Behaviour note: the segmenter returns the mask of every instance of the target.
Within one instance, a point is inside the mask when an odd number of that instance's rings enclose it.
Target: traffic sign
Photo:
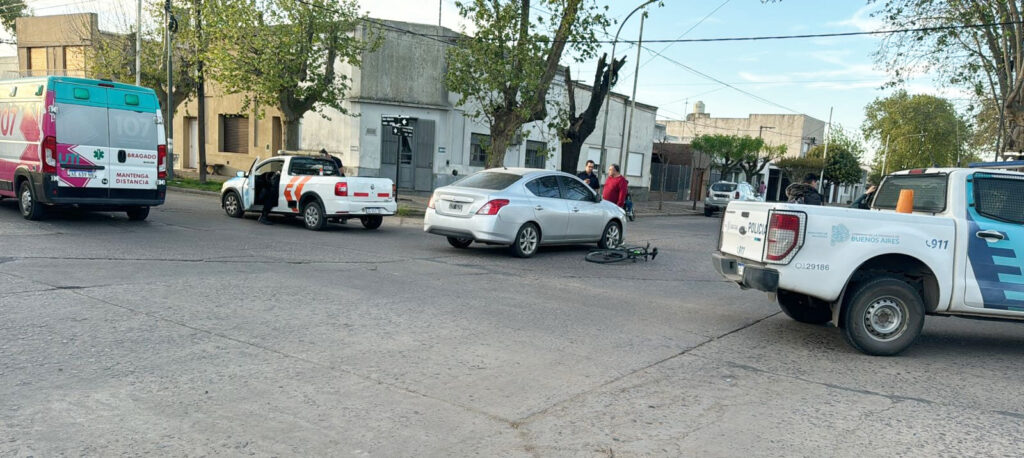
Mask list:
[[[391,115],[382,115],[381,119],[383,125],[394,126],[410,126],[417,118],[407,116]]]
[[[414,133],[414,129],[411,127],[396,126],[392,126],[392,134],[397,136],[404,137],[412,137]]]

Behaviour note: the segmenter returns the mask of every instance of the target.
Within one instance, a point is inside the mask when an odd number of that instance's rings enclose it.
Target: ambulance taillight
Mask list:
[[[167,154],[166,145],[157,145],[158,161],[158,172],[157,179],[166,179],[167,175]]]
[[[54,136],[46,136],[42,142],[43,158],[42,169],[44,173],[56,173],[57,159],[57,143]]]

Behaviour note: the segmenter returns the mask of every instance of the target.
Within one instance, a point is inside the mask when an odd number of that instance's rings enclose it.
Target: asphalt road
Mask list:
[[[455,250],[443,238],[424,234],[418,220],[389,219],[379,231],[365,231],[357,222],[314,233],[294,221],[270,226],[224,217],[214,198],[172,193],[167,205],[154,210],[146,223],[131,223],[121,214],[64,213],[42,222],[22,221],[12,200],[0,201],[0,456],[110,455],[553,456],[1019,456],[1024,441],[1023,371],[1024,325],[930,317],[916,346],[895,359],[863,356],[847,346],[836,329],[799,324],[780,314],[771,297],[721,281],[709,267],[719,219],[700,216],[640,219],[626,230],[629,242],[651,241],[662,253],[654,262],[608,266],[584,263],[585,246],[545,249],[532,259],[515,259],[493,246]]]

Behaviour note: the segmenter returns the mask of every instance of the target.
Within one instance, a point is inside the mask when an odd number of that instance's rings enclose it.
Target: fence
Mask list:
[[[650,190],[652,195],[650,199],[655,201],[658,197],[652,194],[659,193],[663,194],[662,198],[669,200],[690,200],[690,184],[692,177],[691,169],[689,166],[675,165],[668,165],[660,163],[651,163],[651,181]]]

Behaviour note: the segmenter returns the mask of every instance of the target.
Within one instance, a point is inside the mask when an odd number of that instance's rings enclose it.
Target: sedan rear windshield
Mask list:
[[[503,190],[522,178],[520,175],[496,172],[480,172],[453,183],[454,186],[491,190]]]
[[[887,177],[878,191],[873,204],[873,208],[890,209],[895,209],[902,189],[910,189],[914,191],[913,211],[938,213],[944,211],[946,207],[946,196],[948,176],[944,174],[925,175],[919,174],[917,175],[894,175]]]
[[[732,183],[717,183],[712,185],[712,191],[723,192],[731,192],[736,189],[737,185]]]

